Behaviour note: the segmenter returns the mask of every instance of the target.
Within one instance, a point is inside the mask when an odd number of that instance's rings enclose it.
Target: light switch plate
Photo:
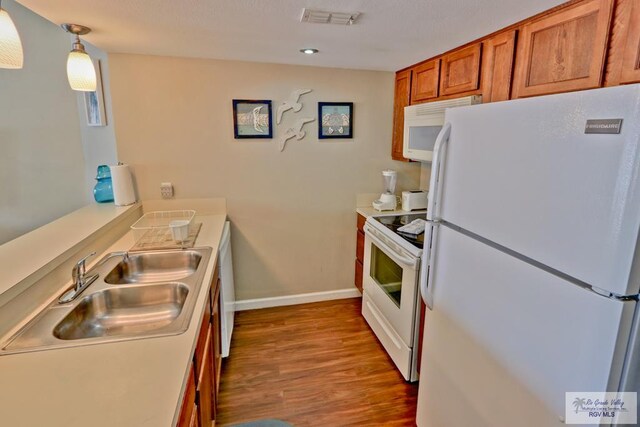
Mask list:
[[[168,199],[173,198],[174,194],[173,186],[171,182],[163,182],[160,187],[161,193],[161,197],[164,199]]]

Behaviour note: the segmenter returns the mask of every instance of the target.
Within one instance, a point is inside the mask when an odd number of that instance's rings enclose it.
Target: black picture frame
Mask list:
[[[353,102],[318,102],[318,139],[353,139],[353,131],[354,115]],[[330,125],[325,125],[327,114],[332,115],[336,114],[336,116],[327,118],[336,124]],[[348,115],[346,119],[347,123],[346,127],[344,123],[345,107]]]
[[[272,109],[272,100],[246,100],[232,99],[233,109],[234,139],[268,139],[273,138]],[[257,113],[261,112],[265,106],[267,113],[267,118],[258,117]],[[260,131],[257,129],[262,129],[267,126],[267,129]],[[246,123],[251,119],[253,122]]]

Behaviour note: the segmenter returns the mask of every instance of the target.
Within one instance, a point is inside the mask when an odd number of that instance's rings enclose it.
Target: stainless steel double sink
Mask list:
[[[57,299],[35,317],[5,343],[0,350],[0,355],[54,348],[68,347],[178,334],[185,332],[188,328],[211,254],[212,248],[201,247],[193,249],[139,252],[131,253],[123,259],[107,255],[89,272],[100,275],[76,300],[61,305]]]

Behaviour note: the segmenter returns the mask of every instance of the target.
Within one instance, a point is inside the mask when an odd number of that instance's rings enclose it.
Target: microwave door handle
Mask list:
[[[439,207],[441,188],[443,167],[442,166],[444,151],[451,132],[451,123],[446,122],[437,137],[434,146],[433,157],[430,180],[430,188],[428,197],[427,218],[429,220],[438,220],[437,210]]]

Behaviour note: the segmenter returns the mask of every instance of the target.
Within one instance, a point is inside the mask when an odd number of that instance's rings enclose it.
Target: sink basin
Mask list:
[[[59,303],[57,297],[45,308],[37,313],[33,313],[30,321],[6,341],[0,344],[0,355],[99,344],[180,334],[188,329],[195,307],[196,300],[203,285],[204,277],[213,250],[209,246],[189,249],[139,252],[131,254],[122,261],[120,252],[105,255],[88,273],[98,275],[97,279],[84,290],[76,299],[66,303]]]
[[[191,250],[175,252],[149,252],[129,255],[127,259],[122,261],[112,270],[108,274],[104,279],[106,283],[115,284],[148,283],[166,282],[180,280],[195,273],[200,263],[202,257],[197,251]]]
[[[189,291],[188,287],[179,283],[167,283],[140,287],[108,289],[84,297],[76,307],[54,328],[53,333],[55,337],[64,340],[70,340],[97,337],[138,334],[159,329],[171,323],[180,315]]]

